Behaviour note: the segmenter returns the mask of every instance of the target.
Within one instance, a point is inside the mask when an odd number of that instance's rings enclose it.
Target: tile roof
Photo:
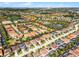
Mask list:
[[[48,54],[48,52],[46,48],[42,48],[41,50],[40,48],[40,52],[41,56],[46,56],[44,55]]]
[[[60,39],[65,43],[69,43],[70,41],[70,39],[66,38],[64,39]]]
[[[1,49],[0,52],[0,56],[3,56],[3,53]]]

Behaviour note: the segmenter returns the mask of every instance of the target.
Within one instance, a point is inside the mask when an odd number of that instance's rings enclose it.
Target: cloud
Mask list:
[[[63,7],[66,6],[62,3],[57,3],[59,4],[55,3],[57,4],[53,3],[49,3],[51,4],[38,4],[33,7],[50,7],[48,8],[53,7]]]
[[[15,5],[20,5],[25,6],[23,5],[27,6],[32,4],[32,2],[3,2],[3,4],[9,5],[13,4],[13,5],[17,4]]]
[[[78,7],[79,5],[79,3],[70,3],[58,2],[0,2],[0,7],[48,7],[46,8],[50,7],[48,8],[55,7],[69,7],[73,6],[74,7]]]
[[[28,5],[32,5],[32,2],[26,2],[21,4],[27,6]]]
[[[61,3],[57,5],[59,6],[57,7],[67,7],[65,4]]]
[[[9,4],[9,2],[1,2],[4,4]]]
[[[16,4],[17,6],[12,5],[15,7],[27,7],[32,6],[32,2],[23,2],[21,3],[22,2]]]
[[[32,4],[32,2],[0,2],[0,7],[25,7],[33,5]]]
[[[24,2],[22,3],[18,3],[17,6],[20,7],[28,7],[32,6],[32,2]]]

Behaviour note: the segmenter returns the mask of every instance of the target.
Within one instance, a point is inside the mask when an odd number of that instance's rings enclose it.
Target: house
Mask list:
[[[24,42],[27,47],[30,47],[31,43],[29,42]]]
[[[73,54],[70,54],[66,57],[77,57]]]
[[[4,48],[2,47],[2,43],[0,41],[0,49]]]
[[[10,48],[6,48],[5,50],[4,48],[4,56],[6,56],[10,54],[11,50]]]
[[[30,42],[35,45],[37,44],[37,41],[35,40],[31,40]]]
[[[0,56],[3,56],[3,53],[1,49],[0,50]]]
[[[69,55],[66,57],[74,57],[79,56],[79,47],[78,46],[74,49],[69,51]]]
[[[21,49],[25,49],[26,47],[27,46],[23,43],[19,44],[19,46]]]
[[[44,57],[47,53],[48,55],[48,50],[45,48],[41,48],[40,51],[40,56]]]
[[[11,48],[14,53],[15,49],[16,51],[18,47],[16,45],[12,45],[14,46],[11,46]]]
[[[69,34],[71,35],[67,35],[69,36],[66,38],[71,39],[72,39],[76,37],[77,36],[73,34]]]
[[[23,34],[19,34],[15,37],[20,38],[24,37],[23,36]]]
[[[65,43],[69,43],[70,41],[70,39],[66,38],[62,39],[61,40]]]
[[[35,39],[37,43],[38,41],[38,45],[42,45],[41,40],[40,38],[37,38]]]
[[[12,29],[11,25],[6,25],[4,26],[7,32],[10,36],[10,37],[14,38],[18,35],[17,34],[13,28]]]
[[[11,24],[13,22],[9,21],[2,21],[2,24]]]
[[[58,46],[57,47],[56,43],[54,43],[49,46],[53,49],[56,49]]]

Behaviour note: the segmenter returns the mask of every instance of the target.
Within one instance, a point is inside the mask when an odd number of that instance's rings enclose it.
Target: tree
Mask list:
[[[22,50],[20,49],[18,49],[17,52],[19,55],[22,54]]]
[[[41,40],[41,43],[44,44],[45,42],[45,40]]]
[[[55,51],[55,55],[57,55],[55,57],[59,56],[59,52],[57,51]]]
[[[56,57],[56,54],[54,52],[53,54],[49,54],[50,57]]]
[[[29,53],[31,54],[32,57],[34,52]]]
[[[28,37],[26,38],[22,38],[23,41],[28,41],[32,40],[32,38]]]
[[[30,32],[33,31],[30,27],[28,31]]]
[[[14,54],[16,53],[12,52],[11,51],[10,56],[14,56]]]
[[[32,48],[34,48],[34,45],[32,44],[29,46]]]

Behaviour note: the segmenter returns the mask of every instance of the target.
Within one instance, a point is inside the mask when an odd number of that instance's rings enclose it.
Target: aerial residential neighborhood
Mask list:
[[[50,8],[44,7],[46,8],[41,7],[43,8],[0,8],[0,57],[78,57],[79,55],[79,15],[78,11],[79,13],[79,8],[69,8],[65,7],[57,8]]]

